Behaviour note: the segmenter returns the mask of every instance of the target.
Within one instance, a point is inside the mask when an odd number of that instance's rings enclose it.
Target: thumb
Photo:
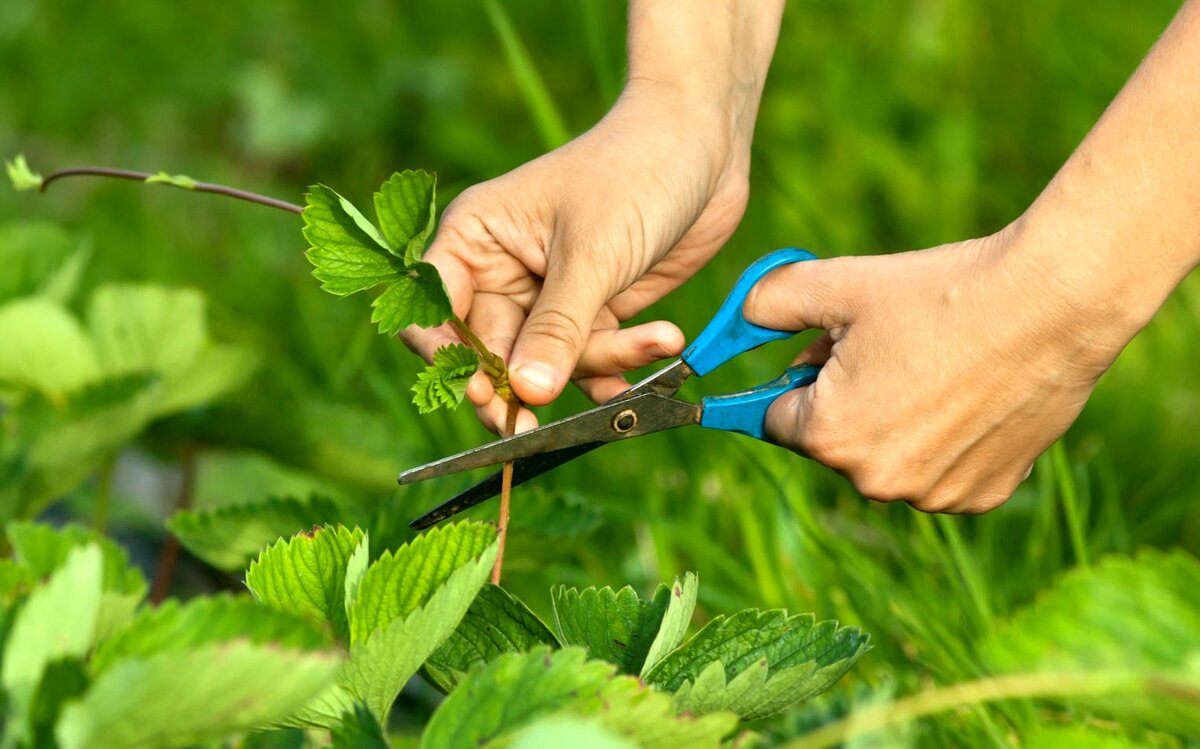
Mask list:
[[[859,305],[862,269],[856,257],[845,257],[800,262],[778,268],[767,275],[752,288],[743,305],[743,313],[747,320],[755,324],[780,330],[797,331],[812,329],[830,330],[851,324]]]
[[[569,261],[550,265],[541,291],[517,337],[510,362],[510,380],[518,398],[532,405],[545,405],[559,395],[568,381],[583,351],[599,313],[607,301],[604,288],[593,267]]]
[[[765,425],[767,434],[772,441],[797,453],[806,454],[802,446],[802,436],[811,404],[811,385],[782,394],[767,410]]]

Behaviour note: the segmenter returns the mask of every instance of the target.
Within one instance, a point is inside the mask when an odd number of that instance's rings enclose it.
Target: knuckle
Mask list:
[[[801,436],[800,445],[804,453],[813,459],[833,469],[848,472],[852,471],[858,463],[854,439],[849,439],[843,430],[829,424],[813,411]]]
[[[483,342],[489,351],[496,352],[511,352],[515,339],[514,335],[503,334],[505,335],[491,335],[483,337]]]
[[[961,510],[963,514],[979,515],[992,511],[1007,502],[1015,491],[1020,482],[1015,480],[986,492],[981,492],[973,496],[970,502],[965,503]]]
[[[618,348],[615,348],[609,351],[608,356],[609,364],[614,371],[621,372],[629,371],[640,367],[644,365],[644,361],[638,353],[630,350]]]
[[[910,501],[911,506],[922,513],[931,514],[954,512],[962,505],[963,497],[959,492],[944,490],[935,490],[915,498]]]
[[[881,454],[877,449],[872,458],[850,476],[861,494],[870,499],[883,502],[907,501],[912,502],[921,499],[929,490],[930,482],[916,461],[910,460],[903,454]]]
[[[579,346],[585,339],[585,333],[579,324],[569,315],[559,310],[553,309],[548,309],[533,317],[526,322],[523,333],[534,336],[541,337],[555,341],[568,348],[573,349]]]
[[[852,477],[853,483],[860,493],[866,498],[881,502],[890,502],[911,500],[914,495],[909,491],[910,486],[890,471],[871,468],[860,472]]]

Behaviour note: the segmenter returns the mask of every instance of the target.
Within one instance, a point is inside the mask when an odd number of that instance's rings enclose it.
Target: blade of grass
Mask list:
[[[494,30],[500,40],[508,64],[515,78],[521,94],[529,108],[547,151],[557,147],[569,141],[569,132],[559,109],[550,94],[543,80],[510,18],[499,0],[483,0],[483,7]]]
[[[1084,521],[1080,508],[1076,482],[1061,439],[1050,448],[1050,457],[1064,512],[1069,536],[1076,561],[1079,565],[1085,567],[1089,567],[1089,557],[1084,529]]]
[[[991,631],[994,625],[994,613],[988,599],[984,579],[979,569],[968,552],[955,518],[939,514],[936,519],[948,543],[957,568],[975,608],[984,631]]]
[[[926,691],[892,703],[859,711],[849,717],[823,727],[784,745],[782,749],[827,749],[885,728],[943,712],[957,707],[1007,699],[1063,695],[1096,694],[1137,690],[1147,681],[1144,677],[1126,672],[1071,673],[1023,674],[993,677]]]
[[[609,28],[604,13],[611,4],[603,0],[583,0],[579,5],[582,16],[582,24],[587,49],[597,83],[606,104],[614,101],[620,92],[621,80],[619,73],[620,66],[611,53],[609,42]]]

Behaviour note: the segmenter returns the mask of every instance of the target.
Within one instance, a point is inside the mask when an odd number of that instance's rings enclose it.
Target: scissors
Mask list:
[[[678,399],[673,396],[691,375],[702,377],[736,357],[766,343],[791,337],[795,333],[755,325],[744,318],[742,307],[753,286],[775,268],[816,258],[803,249],[787,248],[770,252],[746,268],[712,320],[676,361],[596,408],[405,471],[397,477],[401,485],[469,470],[514,461],[512,484],[518,485],[608,443],[689,425],[734,432],[770,442],[765,433],[766,410],[784,393],[813,383],[821,367],[806,365],[790,367],[779,378],[759,386],[731,394],[704,397],[698,404]],[[411,522],[412,529],[422,530],[462,512],[500,493],[501,475],[499,471]]]

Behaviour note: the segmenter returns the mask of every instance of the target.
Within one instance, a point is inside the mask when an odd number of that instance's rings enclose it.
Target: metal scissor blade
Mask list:
[[[471,508],[499,494],[501,490],[502,472],[498,471],[411,522],[409,526],[415,530],[422,530]],[[513,486],[519,485],[605,444],[601,442],[594,442],[545,453],[536,454],[515,461],[513,473]]]
[[[548,453],[585,444],[611,442],[699,421],[701,407],[654,392],[646,392],[623,399],[616,399],[604,405],[526,432],[490,443],[401,473],[397,479],[401,485],[458,472],[517,460],[541,453]]]
[[[674,396],[686,380],[695,373],[684,360],[680,359],[638,382],[610,400],[605,405],[628,399],[647,392],[653,392],[666,396]]]

